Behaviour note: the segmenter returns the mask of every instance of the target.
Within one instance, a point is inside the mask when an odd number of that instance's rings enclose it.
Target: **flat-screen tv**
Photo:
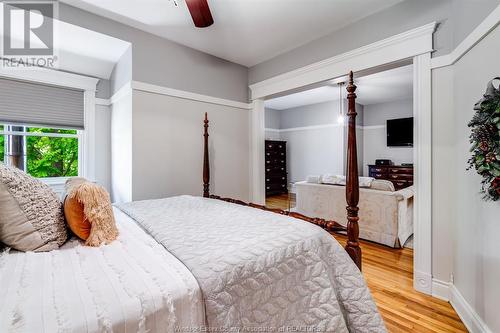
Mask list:
[[[408,118],[404,118],[394,119],[387,120],[387,146],[392,147],[413,147],[413,116]]]

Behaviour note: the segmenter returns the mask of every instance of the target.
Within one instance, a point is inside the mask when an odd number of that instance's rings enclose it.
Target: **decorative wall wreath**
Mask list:
[[[496,201],[500,198],[500,86],[496,89],[493,82],[500,79],[500,77],[496,77],[488,83],[486,92],[481,100],[476,103],[474,107],[475,113],[468,125],[471,129],[470,139],[472,156],[468,161],[468,166],[467,170],[473,168],[483,177],[481,191],[484,195],[484,199]]]

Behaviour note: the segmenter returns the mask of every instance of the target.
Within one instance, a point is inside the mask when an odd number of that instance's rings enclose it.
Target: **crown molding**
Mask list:
[[[393,36],[350,51],[303,67],[250,85],[253,99],[261,98],[314,83],[335,78],[347,74],[350,70],[355,71],[376,66],[380,63],[380,59],[384,59],[385,63],[411,57],[432,51],[432,35],[436,27],[436,21],[428,24]]]
[[[500,4],[486,17],[486,19],[477,26],[452,52],[446,55],[438,57],[432,58],[431,63],[431,68],[434,69],[449,66],[455,64],[459,60],[471,49],[476,45],[493,30],[500,24]]]

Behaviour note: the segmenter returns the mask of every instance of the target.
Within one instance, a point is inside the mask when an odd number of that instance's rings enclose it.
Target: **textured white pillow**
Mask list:
[[[58,196],[49,186],[14,167],[8,167],[0,162],[0,242],[14,249],[21,251],[47,251],[58,248],[67,240],[67,232],[61,203]]]
[[[376,179],[372,181],[370,188],[376,190],[385,191],[389,191],[394,192],[395,190],[394,186],[392,182],[387,180]]]

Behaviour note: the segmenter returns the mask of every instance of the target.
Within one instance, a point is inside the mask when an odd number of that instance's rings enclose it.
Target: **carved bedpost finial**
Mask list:
[[[204,152],[203,175],[203,197],[204,197],[208,198],[210,195],[209,191],[210,173],[209,161],[208,138],[209,136],[208,132],[209,122],[208,118],[208,114],[209,113],[205,112],[204,127]]]
[[[359,216],[358,218],[359,187],[357,155],[356,130],[356,114],[355,102],[356,96],[355,91],[357,87],[354,83],[352,70],[349,74],[349,81],[347,86],[348,96],[347,94],[348,104],[348,137],[347,160],[346,194],[347,208],[347,228],[348,240],[345,249],[361,271],[361,249],[359,246]]]

